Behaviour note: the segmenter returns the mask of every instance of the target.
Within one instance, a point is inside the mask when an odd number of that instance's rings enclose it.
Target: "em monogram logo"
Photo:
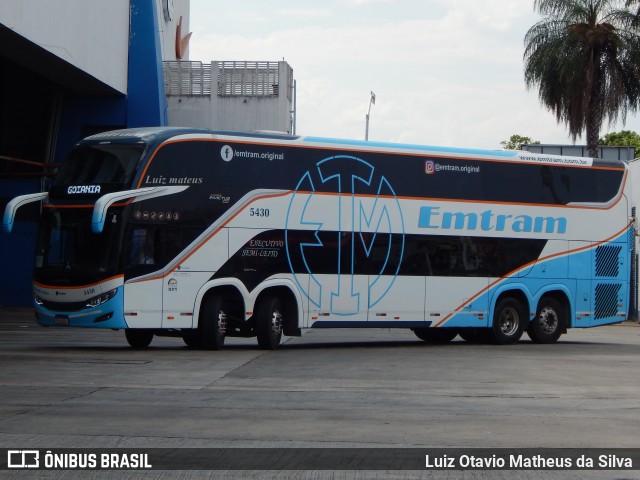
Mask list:
[[[300,289],[317,308],[338,315],[353,315],[376,304],[389,293],[398,274],[404,253],[404,222],[401,207],[394,190],[385,177],[377,172],[370,163],[352,156],[338,155],[320,161],[302,176],[296,187],[288,208],[285,232],[286,253],[290,268]]]

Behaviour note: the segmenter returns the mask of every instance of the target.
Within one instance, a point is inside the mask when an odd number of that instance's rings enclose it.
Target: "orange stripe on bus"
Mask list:
[[[113,280],[120,279],[124,279],[124,275],[120,274],[100,281],[95,283],[85,285],[77,286],[55,286],[43,284],[34,280],[33,283],[38,286],[42,288],[52,289],[69,290],[73,290],[84,289],[96,286]]]

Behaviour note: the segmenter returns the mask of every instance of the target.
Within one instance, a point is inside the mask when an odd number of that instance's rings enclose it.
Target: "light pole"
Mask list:
[[[375,94],[372,90],[370,93],[370,101],[368,111],[366,115],[366,124],[365,137],[365,141],[368,141],[369,125],[370,113],[372,104],[373,105],[375,105],[375,98],[376,100]]]

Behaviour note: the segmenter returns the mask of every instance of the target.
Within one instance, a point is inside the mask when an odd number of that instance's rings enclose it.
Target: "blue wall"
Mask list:
[[[155,0],[130,0],[130,26],[128,68],[128,96],[86,96],[65,90],[61,91],[60,113],[57,137],[55,141],[54,163],[61,163],[75,143],[83,137],[101,130],[128,127],[158,126],[167,124],[167,106],[164,88],[161,45],[159,31],[157,6]],[[31,306],[32,290],[31,282],[37,225],[33,219],[25,220],[26,214],[19,209],[12,234],[0,233],[0,246],[5,274],[0,280],[0,306]],[[5,203],[15,196],[40,191],[40,179],[9,178],[0,180],[0,206],[3,216]]]
[[[37,225],[35,221],[25,221],[26,211],[19,211],[11,234],[0,233],[0,250],[3,263],[2,268],[3,274],[0,280],[0,306],[22,306],[31,304],[32,295],[31,282]],[[28,192],[32,193],[40,190],[40,180],[16,180],[1,179],[0,184],[0,206],[4,215],[4,206],[11,198]]]
[[[131,10],[129,52],[128,99],[127,126],[132,127],[167,125],[167,105],[164,87],[161,42],[158,34],[159,30],[157,8],[155,0],[131,0]]]

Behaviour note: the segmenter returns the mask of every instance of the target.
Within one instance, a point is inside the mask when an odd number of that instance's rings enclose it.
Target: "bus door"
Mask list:
[[[173,269],[163,278],[162,291],[162,328],[172,329],[195,328],[194,321],[194,301],[202,285],[208,281],[212,275],[211,272],[195,271],[188,267],[178,269]]]
[[[194,317],[197,315],[195,301],[204,285],[210,280],[217,269],[228,261],[230,236],[229,229],[222,229],[199,248],[191,247],[189,243],[198,232],[184,225],[164,225],[160,232],[161,248],[159,252],[163,259],[164,273],[162,288],[162,328],[195,328]],[[188,257],[188,261],[175,260]]]
[[[163,290],[162,286],[163,280],[159,271],[158,258],[158,248],[160,243],[155,226],[132,223],[127,228],[125,244],[125,314],[128,325],[133,328],[160,328],[162,324],[162,298]]]
[[[131,222],[127,231],[126,265],[127,290],[125,298],[132,306],[129,310],[135,311],[144,321],[140,327],[149,328],[191,328],[193,320],[194,299],[201,286],[211,277],[211,269],[195,273],[194,269],[177,263],[179,256],[195,234],[190,234],[190,229],[178,223],[172,224],[166,220],[167,214],[144,211],[137,222]]]

